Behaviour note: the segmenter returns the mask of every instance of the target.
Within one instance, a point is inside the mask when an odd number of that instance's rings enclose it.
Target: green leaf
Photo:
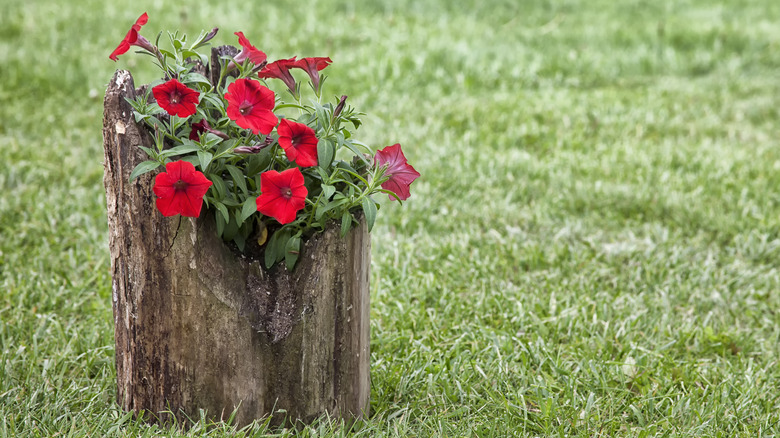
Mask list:
[[[186,84],[191,83],[196,83],[203,84],[210,87],[211,85],[210,81],[204,76],[198,73],[190,73],[185,75],[182,82]],[[197,57],[198,53],[185,51],[183,54],[186,57]]]
[[[226,224],[230,221],[229,213],[226,207],[223,203],[219,202],[215,202],[214,204],[215,206],[222,215]]]
[[[202,151],[198,151],[198,157],[201,169],[201,170],[205,172],[207,168],[213,157],[213,156],[210,152]]]
[[[311,114],[305,113],[298,117],[295,121],[302,124],[309,125],[312,121],[316,120],[315,114]],[[307,111],[311,110],[308,108],[303,108]]]
[[[318,105],[315,110],[317,115],[318,120],[323,128],[327,130],[330,126],[331,122],[331,118],[327,111],[324,107]]]
[[[326,184],[322,184],[321,186],[322,190],[322,195],[324,200],[329,200],[332,195],[333,195],[335,191],[335,187],[331,185]]]
[[[343,238],[346,236],[350,229],[352,224],[352,215],[348,212],[350,211],[345,211],[342,216],[341,223],[341,237]]]
[[[152,105],[147,105],[147,115],[155,115],[165,113],[167,112],[155,102],[156,103],[150,104]],[[155,118],[158,122],[162,123],[160,120]]]
[[[269,270],[275,263],[284,259],[284,251],[286,244],[289,239],[291,234],[289,230],[283,229],[274,232],[266,246],[265,251],[265,265]]]
[[[271,235],[271,237],[265,246],[264,255],[265,268],[270,269],[276,261],[276,253],[275,255],[276,242],[279,238],[278,237],[279,232],[277,231]]]
[[[148,156],[153,158],[157,156],[158,156],[157,152],[154,150],[150,148],[139,145],[137,146],[145,152],[146,152]]]
[[[242,203],[238,202],[234,197],[232,193],[228,192],[225,197],[222,201],[226,206],[230,208],[234,207],[238,207],[242,205]]]
[[[204,145],[207,149],[211,149],[215,146],[219,144],[225,140],[215,134],[208,132],[204,137]]]
[[[226,240],[233,240],[236,235],[239,231],[239,227],[235,219],[236,218],[231,217],[225,228],[223,238]]]
[[[219,156],[226,152],[227,151],[233,149],[235,146],[240,140],[238,139],[229,139],[231,140],[226,140],[219,143],[219,147],[217,148],[216,155]]]
[[[176,57],[173,53],[167,50],[161,49],[157,49],[161,52],[160,53],[169,58],[173,58],[175,59]]]
[[[293,108],[302,110],[306,110],[306,108],[298,104],[286,103],[287,104],[283,104],[277,105],[274,109],[274,111],[277,111],[281,109],[289,108]]]
[[[225,107],[223,102],[219,99],[209,94],[205,94],[202,96],[202,100],[204,100],[210,103],[213,107],[222,111],[223,113]]]
[[[244,174],[239,169],[232,165],[225,165],[226,168],[230,174],[235,184],[242,190],[245,195],[248,195],[248,191],[247,188]]]
[[[155,169],[161,165],[158,161],[143,161],[136,166],[131,173],[129,181],[131,182],[139,176],[151,171]]]
[[[392,201],[393,200],[398,201],[401,205],[403,202],[397,194],[389,190],[383,189],[379,189],[378,192],[380,193],[384,193],[390,196]]]
[[[155,127],[161,131],[167,131],[168,129],[166,125],[161,121],[155,117],[149,117],[145,119],[145,120],[153,130]]]
[[[250,155],[246,160],[247,162],[245,171],[247,176],[253,176],[268,168],[269,164],[271,163],[272,157],[271,153],[272,147],[267,147],[256,154]]]
[[[317,208],[315,215],[315,220],[320,222],[321,217],[326,213],[348,202],[348,199],[344,197],[339,198],[329,202],[323,206]]]
[[[376,204],[370,197],[364,197],[361,201],[362,207],[365,214],[369,232],[371,231],[374,225],[377,213],[377,209]]]
[[[354,167],[353,167],[348,163],[344,161],[339,161],[336,167],[340,168],[353,173],[357,173],[357,172]]]
[[[235,242],[239,249],[242,253],[245,247],[246,239],[243,234],[239,232],[233,237],[233,241]]]
[[[356,156],[367,165],[369,165],[369,163],[367,159],[366,159],[361,151],[355,145],[353,140],[345,140],[342,144],[352,151],[355,155]]]
[[[324,181],[329,179],[329,175],[328,174],[322,167],[318,166],[316,169],[321,180]]]
[[[208,175],[208,180],[212,181],[216,194],[216,198],[219,200],[224,200],[227,192],[227,188],[222,177],[216,174],[212,173]]]
[[[239,223],[243,223],[248,218],[257,211],[257,207],[256,198],[252,197],[248,197],[244,203],[239,217]]]
[[[181,157],[180,160],[189,162],[194,165],[198,165],[199,164],[199,160],[197,156],[184,156],[186,157]]]
[[[172,148],[164,150],[160,155],[162,157],[169,157],[179,155],[181,155],[192,152],[197,151],[200,149],[197,145],[191,144],[184,144]]]
[[[146,104],[144,96],[136,96],[135,100],[124,96],[125,101],[129,103],[134,110],[134,112],[142,113],[144,112],[144,108]]]
[[[300,234],[296,234],[287,240],[285,248],[285,262],[288,270],[292,270],[297,262],[300,252],[301,241]]]
[[[317,148],[318,158],[318,166],[324,169],[330,166],[334,156],[335,150],[335,146],[331,140],[323,139],[319,139]]]
[[[171,116],[171,123],[173,123],[173,128],[174,132],[178,131],[180,128],[186,124],[188,119],[186,118],[181,118],[177,116]]]
[[[217,230],[218,236],[221,237],[223,236],[225,227],[227,223],[225,219],[223,214],[215,214]]]

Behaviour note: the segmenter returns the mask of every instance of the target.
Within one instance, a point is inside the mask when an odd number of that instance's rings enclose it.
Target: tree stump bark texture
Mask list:
[[[128,71],[117,71],[108,87],[105,98],[103,128],[105,160],[104,184],[106,192],[115,330],[118,403],[127,411],[150,414],[152,420],[198,418],[202,409],[215,419],[226,419],[237,409],[235,421],[239,426],[284,409],[288,421],[310,421],[325,413],[350,420],[367,414],[369,405],[369,295],[370,239],[364,221],[342,240],[337,226],[315,236],[306,243],[296,268],[291,272],[279,264],[271,270],[233,250],[217,236],[212,213],[204,209],[200,218],[164,217],[156,210],[152,174],[146,174],[129,183],[130,172],[147,156],[137,145],[153,147],[149,132],[134,121],[132,107],[124,100],[137,94],[132,77]]]

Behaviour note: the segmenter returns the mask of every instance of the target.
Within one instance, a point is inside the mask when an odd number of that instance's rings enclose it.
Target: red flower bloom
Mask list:
[[[265,66],[257,75],[261,78],[274,78],[281,79],[287,86],[290,91],[295,95],[297,95],[295,80],[289,70],[291,68],[296,68],[296,58],[293,57],[288,59],[283,59],[275,61]]]
[[[290,121],[286,119],[282,119],[277,129],[279,136],[279,145],[284,149],[288,159],[301,167],[316,166],[318,161],[317,148],[318,140],[313,129],[304,124]]]
[[[153,191],[157,197],[156,204],[159,211],[166,217],[178,214],[188,217],[199,217],[202,205],[202,200],[212,183],[190,163],[185,161],[177,161],[166,164],[166,172],[161,173],[156,176]]]
[[[170,115],[176,115],[180,117],[186,117],[195,114],[199,99],[199,92],[189,88],[174,78],[163,84],[153,87],[152,92],[159,105]]]
[[[228,103],[227,114],[230,119],[235,121],[241,128],[250,129],[256,136],[260,131],[265,135],[269,134],[274,128],[279,120],[272,111],[275,105],[275,95],[271,90],[261,85],[258,81],[247,79],[238,79],[229,86],[225,98]]]
[[[152,53],[155,53],[155,48],[151,43],[138,33],[143,25],[147,23],[148,19],[147,13],[143,13],[137,20],[117,47],[108,57],[112,60],[117,61],[117,57],[127,52],[133,44],[134,45],[140,47]]]
[[[234,59],[234,63],[241,64],[248,58],[255,66],[262,64],[266,61],[267,57],[265,53],[259,50],[249,42],[242,32],[234,32],[239,38],[239,43],[242,47],[241,51]]]
[[[294,67],[302,69],[306,71],[311,79],[313,87],[317,93],[319,93],[320,85],[320,80],[319,71],[322,70],[332,62],[329,57],[311,57],[307,58],[303,58],[296,61]]]
[[[261,214],[275,218],[281,224],[286,224],[295,220],[297,212],[305,207],[305,199],[308,193],[304,183],[304,178],[299,168],[291,168],[280,173],[274,170],[267,171],[261,174],[261,194],[256,201],[258,210]]]
[[[381,185],[383,189],[388,190],[396,194],[400,200],[407,200],[410,196],[410,191],[409,187],[412,182],[420,176],[420,175],[412,166],[408,164],[399,144],[395,144],[378,151],[375,156],[375,165],[380,167],[387,166],[384,175],[390,178]],[[391,200],[396,198],[390,196]]]

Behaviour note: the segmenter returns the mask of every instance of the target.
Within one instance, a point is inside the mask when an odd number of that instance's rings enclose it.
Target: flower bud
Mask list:
[[[138,34],[137,39],[132,45],[138,46],[154,55],[158,54],[158,49],[148,40],[144,37]]]
[[[204,44],[208,42],[215,37],[217,33],[219,30],[219,28],[215,27],[207,34],[201,42],[200,44]]]
[[[334,110],[333,115],[333,119],[337,118],[339,116],[343,109],[347,98],[347,95],[342,95],[339,102]]]
[[[233,152],[237,154],[255,154],[260,152],[265,146],[259,145],[255,145],[253,146],[240,146],[233,149]]]
[[[214,129],[208,129],[208,132],[213,134],[223,139],[224,140],[228,140],[230,137],[228,135],[221,131]]]
[[[240,146],[233,149],[233,153],[244,154],[255,154],[259,152],[276,141],[277,140],[273,137],[269,135],[262,141],[251,146]]]

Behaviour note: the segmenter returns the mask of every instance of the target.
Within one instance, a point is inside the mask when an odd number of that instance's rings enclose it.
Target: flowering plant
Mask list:
[[[340,221],[342,236],[349,231],[361,210],[371,231],[379,206],[371,196],[381,193],[401,202],[410,196],[409,185],[420,175],[407,162],[398,143],[375,152],[352,136],[360,125],[359,112],[345,104],[347,95],[324,104],[322,70],[332,63],[331,58],[319,57],[281,59],[268,64],[266,54],[252,45],[242,32],[236,32],[241,50],[223,46],[208,72],[209,58],[197,51],[212,40],[219,29],[203,32],[188,46],[186,34],[168,33],[171,49],[160,48],[161,32],[154,44],[138,33],[149,18],[144,12],[110,56],[113,61],[136,45],[163,71],[163,79],[155,82],[133,100],[128,99],[134,110],[135,120],[147,126],[155,144],[153,148],[141,147],[149,157],[132,171],[130,179],[163,168],[154,179],[155,204],[162,216],[200,217],[202,205],[215,217],[217,232],[224,240],[233,242],[243,252],[249,244],[262,247],[266,268],[284,260],[288,269],[292,269],[301,253],[301,240],[324,229],[330,221]],[[311,87],[312,95],[306,101],[300,82],[293,73],[297,69],[306,71]],[[281,80],[290,95],[283,98],[267,86],[266,80]]]

